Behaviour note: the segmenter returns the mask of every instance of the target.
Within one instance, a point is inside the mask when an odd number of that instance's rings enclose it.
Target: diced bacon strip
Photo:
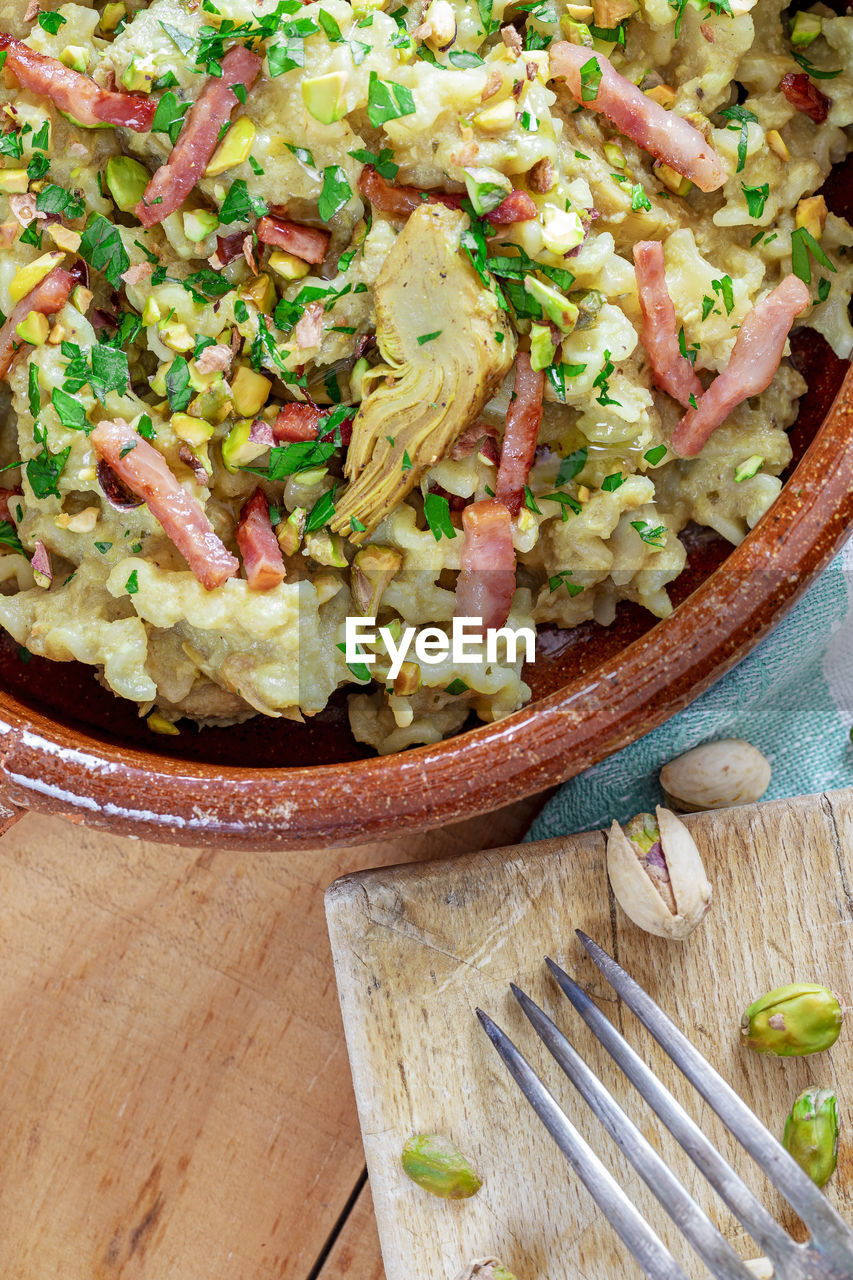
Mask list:
[[[233,90],[235,85],[244,85],[247,91],[252,88],[261,70],[262,58],[241,45],[235,45],[225,55],[221,64],[221,75],[208,78],[198,98],[189,111],[175,145],[166,163],[155,172],[134,212],[141,223],[147,228],[161,222],[181,205],[203,175],[217,146],[220,130],[240,103]]]
[[[722,187],[728,176],[721,159],[698,130],[685,119],[674,112],[666,110],[618,72],[604,55],[593,53],[588,47],[561,42],[552,46],[550,52],[550,76],[564,79],[573,97],[585,108],[604,114],[618,130],[647,152],[692,181],[703,191],[710,192]],[[596,63],[601,75],[596,88],[594,83],[595,67],[591,86],[596,91],[588,101],[583,98],[582,69],[591,62]],[[584,78],[591,85],[588,72]]]
[[[461,556],[461,571],[457,582],[455,613],[457,617],[481,618],[483,631],[504,626],[509,614],[516,585],[516,564],[512,538],[511,516],[507,507],[495,498],[469,504],[462,512],[464,539]]]
[[[269,590],[281,584],[285,576],[285,568],[281,550],[272,528],[268,501],[263,491],[259,486],[243,506],[236,530],[236,538],[243,560],[247,580],[250,590],[262,591]]]
[[[812,81],[806,73],[796,73],[788,72],[781,80],[779,88],[791,105],[797,110],[806,114],[816,123],[821,123],[826,120],[832,102]]]
[[[456,440],[450,452],[451,459],[457,461],[467,457],[476,450],[495,463],[499,460],[496,442],[497,433],[492,424],[479,420],[464,430]]]
[[[159,452],[122,419],[102,421],[92,433],[90,439],[97,453],[129,488],[146,503],[168,537],[183,556],[197,579],[209,590],[219,587],[239,570],[239,563],[217,536],[199,502],[182,487]]]
[[[226,237],[217,236],[217,250],[214,256],[218,258],[220,267],[229,264],[243,254],[243,244],[245,237],[244,232],[238,232]]]
[[[542,417],[542,407],[545,379],[543,371],[533,371],[528,353],[520,352],[516,362],[513,396],[507,413],[506,426],[501,447],[499,468],[496,483],[496,497],[509,511],[512,516],[517,516],[521,508],[525,487],[533,461]]]
[[[273,426],[273,431],[277,441],[286,442],[302,442],[317,439],[321,411],[313,405],[301,403],[288,403],[281,408]]]
[[[9,317],[0,329],[0,379],[5,378],[19,349],[24,345],[24,341],[16,332],[16,327],[33,311],[46,315],[53,315],[60,311],[67,301],[74,286],[74,280],[71,274],[60,267],[56,267],[22,299],[17,303]]]
[[[294,223],[272,216],[263,216],[257,225],[257,234],[259,241],[276,248],[282,249],[311,264],[321,264],[326,255],[331,237],[329,232]]]
[[[737,405],[767,389],[778,369],[789,332],[795,318],[810,302],[809,289],[796,275],[789,275],[748,314],[741,325],[728,364],[699,400],[697,408],[689,410],[676,427],[672,440],[672,449],[683,457],[697,456],[714,430],[722,424]]]
[[[24,43],[5,33],[0,33],[0,50],[6,53],[5,68],[11,72],[22,88],[39,96],[49,98],[58,109],[65,112],[82,125],[92,127],[104,124],[126,127],[141,133],[150,131],[156,108],[156,101],[144,94],[115,92],[103,88],[90,78],[66,66],[57,59],[34,50]]]
[[[10,504],[15,498],[20,496],[22,491],[19,487],[15,489],[0,489],[0,520],[15,523],[15,519],[10,508]],[[15,503],[14,506],[16,514],[20,504]]]
[[[464,197],[461,193],[423,192],[414,187],[388,183],[372,166],[368,165],[363,170],[359,179],[359,191],[374,207],[391,216],[402,219],[407,218],[424,203],[440,203],[452,208],[459,208]],[[497,208],[487,215],[489,221],[496,225],[505,225],[534,218],[537,214],[536,206],[531,197],[521,190],[514,190]]]
[[[537,207],[530,195],[523,191],[515,189],[493,210],[486,215],[486,219],[494,225],[505,225],[532,220],[537,216]]]
[[[634,244],[633,252],[640,306],[643,319],[642,340],[650,359],[656,384],[685,407],[689,405],[691,395],[698,399],[703,393],[703,388],[689,361],[682,355],[679,347],[676,314],[666,283],[663,245],[657,241],[645,241]]]

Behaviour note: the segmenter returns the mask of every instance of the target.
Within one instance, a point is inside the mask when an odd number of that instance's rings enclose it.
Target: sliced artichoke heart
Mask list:
[[[355,420],[345,468],[349,484],[337,504],[332,527],[356,542],[363,540],[446,453],[461,432],[473,422],[508,372],[515,353],[515,336],[493,293],[481,281],[461,248],[461,237],[468,224],[467,214],[443,206],[426,204],[415,211],[392,248],[378,276],[375,293],[377,343],[384,362],[364,374],[364,398]],[[351,517],[365,528],[352,530]]]

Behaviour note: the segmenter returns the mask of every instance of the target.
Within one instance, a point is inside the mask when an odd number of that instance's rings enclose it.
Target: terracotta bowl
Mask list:
[[[675,612],[661,623],[634,606],[622,604],[612,628],[586,624],[570,632],[541,631],[536,664],[524,674],[535,695],[525,708],[497,724],[472,728],[441,744],[378,759],[350,737],[342,698],[304,726],[259,718],[227,730],[183,731],[178,738],[154,738],[132,708],[101,688],[89,668],[22,656],[10,641],[0,642],[0,796],[15,806],[60,814],[94,827],[155,840],[240,848],[316,848],[424,829],[491,810],[569,778],[641,736],[692,701],[739,660],[778,622],[838,550],[853,525],[853,376],[817,336],[805,331],[793,335],[794,358],[810,385],[791,436],[795,458],[780,498],[738,549],[698,530],[687,533],[689,565],[674,586]],[[849,216],[853,193],[853,164],[833,173],[825,191],[830,207]]]

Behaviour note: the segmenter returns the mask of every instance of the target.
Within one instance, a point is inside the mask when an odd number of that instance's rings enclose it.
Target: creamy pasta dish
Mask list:
[[[793,14],[774,0],[351,0],[118,0],[41,9],[39,0],[6,0],[0,7],[0,375],[5,403],[0,504],[0,623],[26,653],[89,664],[114,694],[135,703],[155,734],[264,716],[312,717],[345,687],[354,737],[383,753],[442,739],[474,714],[488,722],[517,710],[530,695],[506,630],[612,621],[621,600],[664,618],[687,555],[680,535],[690,521],[738,543],[774,502],[792,454],[787,435],[806,384],[788,359],[791,327],[807,324],[849,358],[853,230],[815,193],[852,144],[853,20],[819,4]],[[391,661],[379,634],[354,656],[344,638],[350,618],[376,619],[388,638],[478,618],[473,660]]]

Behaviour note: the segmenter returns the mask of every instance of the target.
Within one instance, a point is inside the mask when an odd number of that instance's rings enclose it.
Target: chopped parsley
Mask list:
[[[440,330],[418,336],[417,341],[419,346],[422,346],[440,337],[444,330]]]
[[[220,210],[220,221],[224,224],[250,221],[254,218],[260,218],[268,213],[268,207],[261,197],[251,194],[244,179],[235,179],[231,185]]]
[[[440,541],[441,537],[455,538],[456,531],[451,521],[448,498],[435,493],[428,493],[424,500],[424,515],[436,541]]]
[[[25,554],[23,546],[14,527],[10,521],[3,519],[0,523],[0,545],[3,545],[20,554]]]
[[[558,503],[562,507],[561,516],[563,522],[568,521],[568,514],[570,510],[576,515],[582,512],[582,505],[578,500],[567,493],[559,491],[549,493],[540,495],[540,501],[552,501]]]
[[[734,305],[733,283],[730,276],[724,275],[721,279],[712,281],[712,288],[721,295],[727,315],[731,315]],[[692,358],[688,355],[692,364],[695,359],[695,353]]]
[[[389,148],[383,148],[378,154],[367,149],[359,149],[348,152],[350,156],[364,164],[372,165],[379,174],[388,181],[393,181],[396,177],[400,167],[393,160],[393,151]]]
[[[159,25],[172,42],[184,56],[188,55],[195,45],[195,39],[190,35],[163,21],[159,21]]]
[[[175,357],[165,376],[165,381],[168,400],[172,413],[181,412],[185,410],[191,400],[193,392],[190,384],[188,363],[184,357],[179,355]]]
[[[683,324],[678,331],[678,340],[679,350],[682,356],[693,366],[697,355],[700,348],[698,344],[688,347],[684,331]],[[721,282],[714,281],[713,284],[715,286]]]
[[[556,480],[557,488],[578,476],[585,466],[588,459],[588,450],[586,446],[574,451],[561,460]]]
[[[130,574],[125,584],[125,589],[128,594],[135,594],[139,591],[138,576],[138,570],[134,569]]]
[[[607,476],[602,480],[601,489],[605,492],[612,492],[618,489],[625,481],[627,477],[623,476],[621,472],[617,472]]]
[[[370,672],[368,666],[363,663],[351,663],[347,662],[346,666],[358,681],[369,682],[371,678]],[[345,654],[346,652],[346,645],[343,641],[336,644],[336,648]]]
[[[327,38],[332,43],[339,43],[344,41],[344,37],[337,21],[329,12],[321,9],[317,15],[317,19]]]
[[[749,109],[741,105],[734,105],[719,111],[721,115],[730,122],[726,128],[740,133],[737,152],[737,172],[742,171],[745,166],[748,142],[748,123],[757,122],[757,116]]]
[[[763,214],[766,201],[769,195],[769,184],[766,183],[759,187],[752,187],[742,184],[742,188],[746,201],[749,215],[753,218],[760,218]]]
[[[79,250],[80,254],[94,270],[103,272],[107,280],[114,288],[119,289],[122,285],[121,275],[130,267],[130,260],[122,242],[118,229],[100,214],[96,214],[83,233]]]
[[[583,373],[586,369],[586,364],[572,364],[560,363],[548,366],[545,371],[546,379],[560,402],[565,404],[567,392],[566,381]]]
[[[92,429],[92,425],[88,422],[84,406],[77,397],[69,394],[61,388],[55,387],[51,394],[51,402],[63,427],[75,430],[83,430],[88,434]]]
[[[596,400],[602,406],[622,404],[618,401],[609,396],[609,379],[616,368],[611,360],[611,354],[609,350],[604,351],[604,363],[592,385],[600,390]]]
[[[64,215],[70,219],[81,217],[85,211],[85,201],[78,193],[69,191],[57,184],[50,183],[36,195],[36,210],[50,214]]]
[[[563,570],[549,578],[549,588],[551,593],[556,592],[561,586],[565,588],[570,597],[574,597],[578,595],[584,590],[580,584],[568,581],[573,575],[572,570]]]
[[[323,172],[323,185],[318,207],[319,215],[322,221],[327,222],[344,207],[352,197],[352,191],[344,170],[338,165],[326,167]]]
[[[232,290],[232,284],[224,275],[209,268],[204,268],[185,277],[181,282],[185,290],[190,293],[194,300],[202,304],[212,299],[222,296]]]
[[[824,268],[834,273],[836,269],[820,245],[806,228],[802,227],[794,230],[791,236],[792,272],[807,284],[811,284],[811,266],[809,258],[809,254]]]
[[[375,71],[371,71],[369,79],[367,114],[371,124],[376,128],[390,120],[414,114],[416,109],[412,93],[407,87],[392,81],[381,81]]]
[[[464,681],[459,678],[454,678],[446,687],[446,692],[452,695],[459,695],[469,690],[469,686]]]
[[[41,451],[36,457],[28,461],[25,468],[28,481],[35,497],[40,499],[50,496],[59,497],[58,482],[71,451],[71,445],[54,454],[48,450],[45,439],[43,437]]]
[[[314,440],[273,447],[270,451],[268,467],[262,468],[245,465],[241,469],[272,482],[284,480],[288,476],[324,465],[335,453],[335,444]]]
[[[39,26],[48,33],[54,35],[58,33],[61,26],[66,23],[67,19],[57,12],[39,12],[37,20]]]
[[[308,533],[318,530],[327,524],[335,514],[334,498],[336,490],[332,489],[326,492],[320,497],[307,514],[304,532]]]
[[[663,444],[652,448],[644,454],[644,458],[651,466],[655,466],[665,457],[667,450],[667,446]]]
[[[580,75],[581,85],[581,96],[583,102],[593,102],[597,96],[602,74],[601,68],[596,58],[593,57],[582,66]]]
[[[824,70],[815,66],[801,53],[793,52],[792,56],[797,63],[814,79],[833,79],[841,74],[841,69],[833,70]]]
[[[29,366],[28,375],[28,399],[29,409],[31,416],[34,420],[38,418],[41,406],[41,397],[38,376],[38,367],[35,362],[31,362]]]
[[[631,187],[631,207],[633,211],[651,210],[652,206],[649,197],[641,183],[637,183]]]
[[[151,125],[151,132],[165,132],[174,146],[183,126],[185,116],[190,106],[189,102],[179,102],[174,92],[168,91],[159,100]]]
[[[631,521],[631,527],[635,529],[643,542],[652,547],[660,549],[664,547],[668,530],[665,525],[655,526],[646,521]]]

